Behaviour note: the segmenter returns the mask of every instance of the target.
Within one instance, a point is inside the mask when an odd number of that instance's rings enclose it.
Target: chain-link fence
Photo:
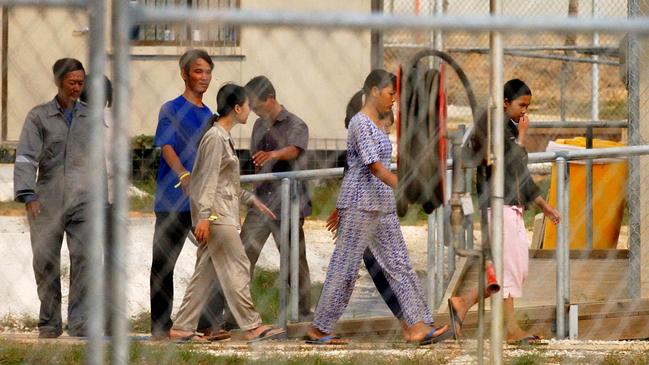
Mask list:
[[[621,35],[593,34],[521,33],[506,32],[504,36],[505,52],[505,79],[519,78],[528,82],[534,94],[533,104],[529,113],[532,121],[552,121],[627,120],[626,90],[618,64],[620,48],[623,44]],[[442,49],[452,55],[468,75],[478,99],[485,106],[487,102],[489,86],[489,39],[487,33],[446,32],[442,36]],[[624,18],[627,13],[627,1],[564,1],[543,2],[533,1],[507,1],[503,3],[504,14],[514,17],[538,16],[588,18],[607,17]],[[452,16],[489,14],[488,2],[441,0],[442,7],[437,11],[434,0],[394,0],[385,2],[386,11],[395,14],[427,15],[446,14]],[[414,53],[422,48],[435,46],[433,33],[392,31],[385,34],[385,67],[394,70],[398,64],[405,64]],[[451,71],[448,84],[449,124],[471,121],[464,89]],[[576,135],[574,131],[552,131],[545,129],[533,130],[528,146],[531,151],[543,151],[547,145],[548,140]],[[595,131],[598,138],[623,140],[626,133],[619,129]],[[598,79],[593,87],[593,77]]]
[[[111,194],[117,219],[107,221],[120,238],[117,253],[106,251],[106,260],[114,263],[124,278],[119,284],[127,303],[120,314],[129,318],[132,331],[166,338],[169,322],[179,311],[205,246],[197,248],[184,237],[197,228],[189,208],[167,207],[153,196],[165,194],[183,196],[194,160],[181,155],[196,153],[208,119],[200,117],[190,136],[161,131],[166,113],[162,106],[172,100],[200,111],[181,112],[183,118],[194,112],[210,118],[217,110],[217,93],[227,82],[243,86],[256,76],[265,74],[274,86],[273,122],[305,121],[308,137],[286,129],[256,140],[253,129],[269,132],[274,124],[264,124],[263,98],[247,96],[252,113],[223,134],[227,154],[233,146],[242,175],[285,172],[289,168],[263,169],[263,162],[252,163],[255,151],[290,138],[303,152],[302,170],[344,166],[348,134],[344,122],[349,99],[359,90],[371,69],[373,44],[370,23],[346,25],[328,17],[329,25],[319,24],[318,14],[369,15],[373,1],[292,1],[289,8],[285,1],[137,1],[103,14],[106,21],[129,15],[121,36],[127,35],[127,48],[110,41],[104,51],[108,58],[105,73],[113,82],[115,100],[102,122],[109,127],[122,126],[115,133],[128,138],[129,163],[129,184]],[[97,28],[79,3],[55,8],[8,6],[2,9],[2,142],[0,159],[40,167],[39,180],[46,184],[48,166],[38,164],[77,143],[88,148],[85,138],[71,139],[67,134],[36,134],[46,147],[30,155],[14,152],[26,123],[41,123],[44,117],[73,115],[65,128],[71,130],[84,112],[70,111],[53,97],[66,88],[53,80],[52,66],[56,60],[67,56],[80,59],[89,75],[98,72],[90,67],[91,37],[116,31],[113,27]],[[284,325],[288,318],[291,337],[302,336],[307,326],[296,322],[311,320],[335,245],[325,222],[337,202],[342,171],[319,171],[306,176],[282,175],[270,188],[248,176],[244,187],[261,194],[279,220],[260,234],[257,271],[250,284],[254,305],[264,323]],[[618,34],[565,34],[522,31],[504,34],[504,79],[521,78],[532,88],[533,100],[529,114],[532,122],[578,122],[625,121],[633,119],[628,94],[635,87],[639,110],[646,110],[647,80],[630,77],[628,91],[618,61],[629,59],[626,38]],[[66,240],[61,257],[60,284],[63,319],[51,333],[43,330],[47,318],[36,319],[47,294],[39,293],[32,273],[39,265],[32,260],[41,254],[28,243],[40,232],[34,218],[24,219],[26,199],[20,203],[2,202],[0,238],[6,243],[0,273],[5,284],[0,287],[2,328],[14,330],[59,336],[65,322],[70,335],[89,335],[75,330],[65,309],[74,302],[76,233],[67,226],[48,236],[51,240]],[[416,204],[401,221],[408,251],[381,258],[385,267],[405,254],[426,291],[412,288],[420,298],[438,291],[432,315],[439,325],[448,323],[444,300],[446,285],[456,285],[458,293],[476,283],[477,271],[454,256],[438,252],[450,239],[439,231],[450,230],[449,211],[438,216],[436,235],[426,230],[427,218]],[[468,76],[480,104],[486,107],[490,88],[489,34],[484,30],[477,32],[445,31],[437,38],[430,26],[415,28],[404,23],[406,31],[389,26],[383,33],[385,69],[395,71],[421,49],[438,45],[454,58]],[[381,297],[368,273],[363,269],[342,320],[351,320],[340,325],[340,333],[364,333],[379,341],[400,331],[399,323],[367,318],[391,316],[391,303]],[[534,17],[627,18],[627,1],[506,1],[503,15],[525,19]],[[461,17],[489,15],[488,1],[426,1],[384,0],[387,25],[392,16],[440,14]],[[616,279],[628,274],[634,284],[641,283],[640,244],[647,214],[640,206],[644,176],[631,176],[628,202],[635,204],[622,225],[630,227],[631,265],[613,272]],[[444,80],[450,130],[472,121],[467,96],[457,76],[448,69]],[[583,135],[583,129],[565,129],[536,125],[528,131],[530,152],[543,151],[549,140]],[[178,64],[185,51],[202,48],[213,62],[210,76],[196,76]],[[644,141],[638,120],[633,128],[595,128],[594,137],[638,144]],[[523,299],[525,314],[537,313],[535,305],[554,305],[554,286],[535,278],[539,295]],[[13,200],[15,193],[10,186],[15,165],[2,164],[0,168],[3,200]],[[641,288],[626,290],[627,281],[622,282],[603,299],[620,300],[639,296]],[[529,327],[548,337],[555,335],[547,312]],[[35,105],[51,101],[53,109],[36,121],[24,118]],[[433,262],[448,270],[443,288],[431,286]],[[160,295],[169,307],[155,313],[154,285],[167,286]],[[74,213],[62,202],[50,221],[66,221]],[[167,160],[161,147],[175,144],[181,166]],[[150,272],[158,259],[166,262],[155,270],[165,271],[166,284],[156,283]],[[124,167],[108,156],[109,174],[124,177]],[[387,132],[394,162],[397,133],[388,127],[371,133]],[[301,258],[307,261],[311,274],[302,270],[287,282],[289,268],[299,268]],[[175,227],[181,222],[184,227],[168,229],[166,234],[179,236],[165,247],[160,226]],[[303,179],[309,193],[300,199],[307,207],[294,204],[301,191],[294,182]],[[237,199],[219,182],[214,193]],[[196,323],[188,332],[212,329],[211,324]],[[466,333],[475,334],[477,323],[472,313]],[[649,62],[642,40],[639,57],[642,66]],[[603,298],[601,292],[591,295],[584,290],[585,302]],[[466,233],[465,238],[479,243],[480,231],[476,223],[476,235]],[[368,218],[358,224],[373,228],[379,220]],[[473,343],[457,351],[467,356],[474,351]],[[89,168],[84,175],[101,176],[101,168]],[[56,188],[64,198],[73,182]],[[236,213],[229,225],[237,228],[242,221]],[[532,218],[526,217],[530,237],[533,232]],[[273,350],[251,350],[255,357]],[[118,108],[123,114],[124,120],[114,120]],[[465,219],[469,230],[476,214]],[[128,81],[120,82],[123,72],[128,70]],[[300,235],[306,243],[306,250],[300,250]],[[284,243],[282,258],[275,246]],[[307,281],[310,277],[311,288],[298,288]],[[49,257],[58,265],[58,251]],[[231,332],[237,341],[246,334]],[[167,167],[169,177],[158,176]],[[645,328],[640,328],[633,338],[640,337]],[[105,305],[112,306],[111,291]],[[108,155],[119,148],[107,147]],[[119,54],[127,51],[126,62]],[[203,291],[193,296],[208,297]]]

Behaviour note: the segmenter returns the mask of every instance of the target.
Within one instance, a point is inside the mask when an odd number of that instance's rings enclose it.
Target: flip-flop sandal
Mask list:
[[[256,337],[246,342],[249,344],[259,343],[265,341],[273,340],[278,339],[287,339],[287,332],[284,330],[271,327],[265,330]],[[272,331],[278,331],[278,332],[271,334]]]
[[[315,339],[308,337],[305,338],[305,342],[306,344],[315,345],[347,345],[348,343],[340,337],[335,335],[328,335],[317,339]]]
[[[210,335],[206,337],[207,341],[219,341],[229,339],[231,338],[231,333],[228,331],[218,331],[218,332],[211,334]]]
[[[174,339],[172,338],[171,340],[176,343],[204,343],[209,342],[204,338],[203,338],[201,334],[197,333],[192,333],[192,334]]]
[[[542,338],[536,335],[531,335],[522,338],[518,340],[510,341],[507,342],[508,345],[521,346],[530,346],[547,345],[547,342],[544,342]]]
[[[450,328],[435,337],[433,334],[441,328],[432,327],[434,328],[420,341],[418,343],[419,346],[423,346],[438,343],[449,339],[454,336],[453,332]],[[415,342],[417,341],[412,341]]]
[[[453,335],[454,339],[458,340],[458,332],[461,328],[463,323],[460,319],[457,314],[457,311],[453,305],[451,300],[449,297],[448,301],[448,305],[450,320],[450,322],[452,326]]]

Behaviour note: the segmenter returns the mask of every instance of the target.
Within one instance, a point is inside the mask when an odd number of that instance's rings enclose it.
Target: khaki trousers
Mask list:
[[[195,271],[186,290],[183,300],[173,327],[178,330],[189,331],[194,331],[197,326],[201,312],[208,298],[208,294],[214,280],[219,280],[225,298],[232,315],[241,330],[247,331],[258,327],[262,324],[260,316],[254,308],[250,292],[250,263],[246,254],[236,227],[228,225],[211,225],[207,244],[200,246],[198,250]]]

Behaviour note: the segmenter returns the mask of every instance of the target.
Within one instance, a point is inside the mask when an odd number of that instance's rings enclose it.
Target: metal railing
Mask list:
[[[375,30],[406,29],[410,30],[492,32],[492,107],[502,100],[503,47],[499,32],[593,32],[630,33],[629,82],[630,107],[629,134],[632,145],[639,141],[637,35],[649,33],[649,18],[635,17],[627,19],[601,18],[517,17],[499,15],[500,11],[490,16],[450,16],[441,14],[429,16],[388,16],[379,14],[330,12],[319,13],[291,11],[243,10],[196,10],[184,8],[147,8],[132,4],[127,0],[112,0],[112,49],[115,56],[112,68],[115,85],[114,119],[120,127],[128,125],[129,75],[129,33],[132,25],[162,22],[203,24],[217,22],[227,25],[263,27],[292,27],[330,29]],[[78,7],[87,9],[91,18],[90,25],[92,38],[89,53],[91,72],[96,78],[90,80],[90,114],[97,129],[101,129],[101,124],[103,86],[99,79],[105,72],[106,48],[104,43],[106,11],[104,0],[1,0],[1,6]],[[103,364],[102,304],[105,297],[100,285],[101,265],[96,265],[102,249],[103,208],[94,203],[91,215],[93,231],[90,256],[94,259],[91,265],[94,291],[93,302],[99,306],[92,309],[87,362],[91,364]],[[592,159],[602,157],[625,157],[649,154],[649,145],[619,148],[555,153],[530,154],[530,162],[558,160]],[[119,312],[114,323],[112,355],[114,364],[128,363],[128,348],[124,288],[124,280],[117,280],[117,289],[112,293]],[[127,218],[126,187],[128,180],[128,152],[118,152],[115,175],[115,215],[120,221]],[[498,320],[492,321],[492,363],[502,364],[502,306],[493,305],[493,316]],[[117,278],[124,278],[123,255],[128,233],[122,224],[114,226],[116,262],[112,275]],[[498,203],[498,192],[502,190],[502,153],[496,153],[497,166],[495,186],[494,227],[502,226],[502,200]],[[323,177],[327,170],[317,173],[304,171],[275,178],[283,178],[282,199],[289,200],[291,178],[298,180],[307,179],[310,175]],[[495,229],[492,233],[496,267],[502,279],[502,232]],[[639,237],[631,237],[631,262],[639,261]],[[502,119],[495,117],[493,146],[502,146],[502,134],[498,134]],[[564,292],[570,288],[568,281],[558,296],[557,319],[563,318]],[[125,146],[127,128],[116,128],[115,135],[116,146]],[[558,271],[563,273],[561,280],[565,282],[569,264],[562,253]],[[560,247],[565,252],[567,227],[562,225]],[[630,13],[633,17],[639,13],[637,1],[629,0]],[[286,242],[290,227],[283,224],[281,230]],[[635,183],[637,168],[631,168],[630,182]],[[92,153],[92,163],[99,165],[99,153]],[[98,181],[93,187],[98,196],[103,183]],[[289,217],[289,206],[282,209],[282,218]],[[243,181],[265,178],[259,175],[254,177],[244,177]],[[491,0],[496,9],[501,8],[501,1]],[[99,130],[93,135],[96,141],[102,134]],[[286,268],[288,262],[284,259],[281,267]],[[560,208],[565,214],[567,205]],[[98,143],[94,147],[98,149],[102,146]],[[282,278],[288,278],[284,270]],[[633,281],[632,287],[640,285]],[[561,179],[559,186],[566,183]]]

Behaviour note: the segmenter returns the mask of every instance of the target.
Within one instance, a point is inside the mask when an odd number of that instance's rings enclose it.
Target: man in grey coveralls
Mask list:
[[[38,326],[40,338],[56,338],[62,334],[60,253],[64,232],[66,236],[70,255],[68,321],[67,333],[72,336],[85,336],[87,319],[86,296],[88,270],[86,256],[88,229],[87,211],[90,199],[89,176],[93,173],[105,173],[105,169],[101,167],[90,169],[87,159],[89,154],[91,126],[86,105],[77,101],[83,88],[85,77],[83,65],[77,59],[65,58],[56,61],[53,66],[54,81],[58,89],[57,95],[50,101],[35,107],[27,114],[17,149],[14,173],[14,189],[16,201],[25,203],[29,223],[33,257],[33,265],[39,298],[41,303]]]

